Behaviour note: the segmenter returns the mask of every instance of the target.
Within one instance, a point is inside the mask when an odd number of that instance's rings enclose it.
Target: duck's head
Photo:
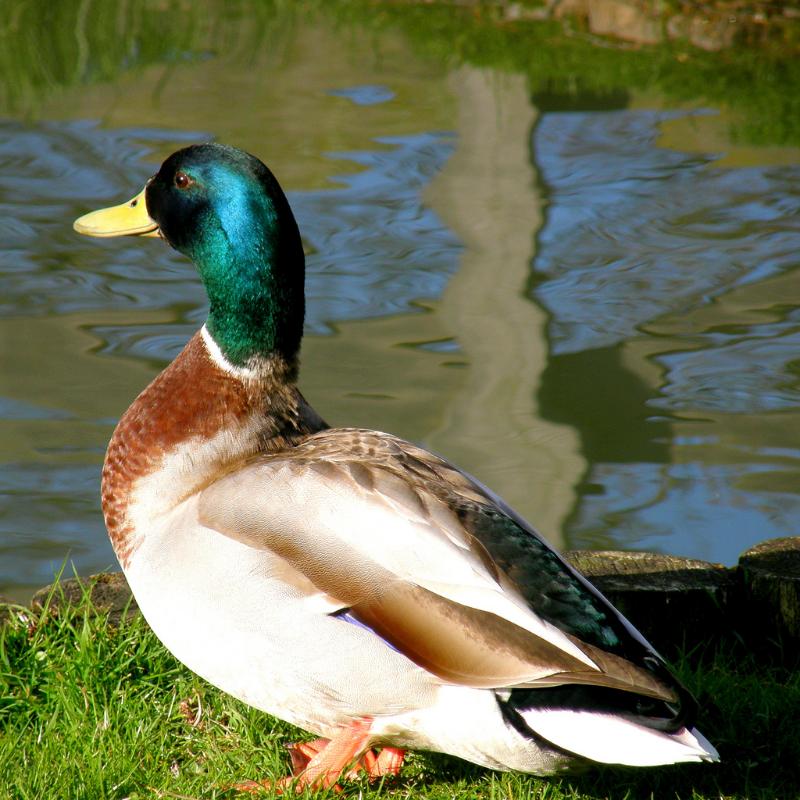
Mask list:
[[[75,230],[86,235],[106,237],[123,235],[160,236],[194,262],[204,282],[210,304],[207,328],[228,360],[236,366],[247,366],[255,358],[277,354],[292,363],[296,357],[302,334],[304,310],[304,254],[297,225],[284,193],[268,168],[258,158],[233,147],[212,143],[187,147],[170,155],[140,193],[127,203],[87,214],[74,223]]]

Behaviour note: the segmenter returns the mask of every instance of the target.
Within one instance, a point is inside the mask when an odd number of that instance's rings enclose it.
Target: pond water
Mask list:
[[[765,538],[799,533],[800,507],[800,151],[784,141],[742,139],[726,104],[648,91],[536,91],[530,74],[470,58],[447,59],[402,27],[312,9],[300,15],[279,4],[225,14],[213,3],[201,5],[191,34],[171,28],[175,19],[136,16],[83,20],[80,4],[64,3],[67,33],[56,44],[60,67],[33,83],[22,51],[0,94],[0,359],[0,592],[24,601],[68,559],[82,575],[115,565],[99,511],[99,477],[104,449],[119,414],[205,319],[205,297],[191,264],[156,240],[85,240],[70,229],[75,216],[134,195],[164,156],[182,144],[214,138],[244,147],[268,162],[288,192],[306,243],[308,314],[300,386],[330,423],[377,427],[425,444],[485,481],[561,547],[649,549],[733,563],[742,549]],[[163,49],[144,46],[155,29]],[[43,52],[32,41],[27,58]]]

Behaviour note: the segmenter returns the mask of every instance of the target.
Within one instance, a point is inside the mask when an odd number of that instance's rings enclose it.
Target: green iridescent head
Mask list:
[[[245,366],[255,357],[277,354],[292,362],[299,349],[304,319],[304,254],[297,225],[284,193],[268,168],[257,158],[239,149],[219,144],[204,144],[187,147],[169,156],[141,194],[127,204],[88,215],[75,222],[76,230],[92,235],[151,234],[158,231],[171,246],[188,256],[198,269],[209,298],[208,330],[232,365]]]

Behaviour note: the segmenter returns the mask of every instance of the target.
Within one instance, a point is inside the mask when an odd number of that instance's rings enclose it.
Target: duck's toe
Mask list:
[[[297,742],[286,745],[291,761],[291,772],[293,776],[299,776],[308,766],[310,761],[323,750],[329,744],[330,740],[323,738],[319,738],[309,742]]]
[[[402,766],[405,755],[405,750],[392,747],[384,747],[377,755],[374,750],[367,750],[359,761],[357,766],[347,774],[347,778],[356,777],[363,768],[370,781],[384,777],[398,775]]]

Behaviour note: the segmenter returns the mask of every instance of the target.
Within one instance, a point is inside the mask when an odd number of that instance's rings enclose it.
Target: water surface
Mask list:
[[[180,53],[129,47],[130,63],[109,66],[94,54],[91,30],[83,77],[7,92],[0,113],[0,359],[0,591],[24,600],[68,558],[82,574],[114,565],[99,511],[99,475],[103,452],[116,420],[142,387],[174,356],[205,317],[205,296],[190,263],[157,241],[84,239],[70,230],[75,216],[135,194],[165,154],[186,143],[214,138],[249,148],[271,165],[289,193],[308,251],[308,319],[300,385],[331,423],[375,426],[423,442],[487,482],[562,547],[648,548],[733,563],[742,549],[768,536],[796,534],[800,517],[800,370],[796,354],[800,327],[800,153],[786,144],[732,140],[725,109],[652,91],[565,95],[531,91],[530,75],[423,54],[411,35],[321,13],[303,18],[284,12],[219,22],[231,47],[207,48],[202,28]]]

